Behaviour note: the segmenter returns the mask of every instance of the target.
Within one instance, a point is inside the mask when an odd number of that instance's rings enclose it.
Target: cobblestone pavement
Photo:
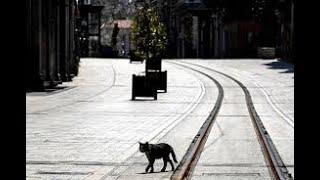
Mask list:
[[[27,109],[26,140],[26,172],[27,179],[155,179],[168,179],[172,172],[146,174],[142,174],[147,163],[146,159],[143,154],[138,152],[138,141],[166,142],[174,146],[179,162],[196,134],[216,100],[217,90],[213,82],[198,74],[170,64],[163,61],[163,69],[168,70],[168,93],[158,93],[158,101],[149,100],[131,101],[131,82],[132,74],[144,71],[145,64],[129,64],[129,60],[111,59],[96,59],[90,58],[81,60],[80,74],[71,82],[63,83],[64,89],[48,93],[27,93],[26,98]],[[272,60],[184,60],[194,63],[205,65],[226,73],[236,78],[246,85],[252,96],[256,109],[286,164],[293,173],[293,121],[293,77],[292,66]],[[221,169],[220,173],[229,168],[223,167],[223,159],[217,158],[219,154],[212,153],[229,146],[220,143],[218,150],[214,144],[220,131],[233,132],[228,128],[233,117],[225,117],[213,126],[212,137],[208,139],[205,149],[207,149],[202,157],[212,159],[216,169]],[[229,104],[239,99],[236,95],[225,98],[224,103]],[[252,178],[265,173],[245,174],[240,172],[241,178]],[[231,113],[237,113],[237,109],[226,108],[221,115],[226,116]],[[252,169],[259,171],[261,164],[251,161]],[[214,172],[208,168],[203,177],[211,178]],[[162,161],[155,163],[155,172],[162,167]],[[251,131],[244,132],[240,129],[238,134],[247,136]],[[213,162],[200,161],[200,165],[207,165]],[[238,142],[240,149],[234,149],[235,152],[239,151],[244,152],[242,147]],[[249,142],[251,149],[257,147]],[[204,175],[201,171],[197,171],[197,175]],[[244,121],[243,117],[239,118],[239,122]],[[238,178],[230,174],[231,179]],[[257,156],[247,157],[252,158]]]
[[[259,59],[251,60],[236,59],[232,60],[227,60],[200,60],[196,61],[190,60],[185,61],[206,66],[227,74],[241,81],[249,90],[256,109],[263,123],[271,137],[281,157],[290,172],[294,177],[294,76],[293,65],[275,60],[263,60]]]
[[[199,101],[204,95],[204,89],[202,84],[195,76],[180,69],[164,64],[163,68],[168,70],[168,92],[158,94],[158,101],[149,100],[131,101],[131,84],[132,74],[144,71],[145,64],[129,64],[129,60],[91,59],[82,59],[79,76],[75,78],[73,82],[62,84],[68,87],[60,92],[52,93],[27,93],[26,98],[26,175],[27,179],[100,179],[110,172],[114,172],[114,168],[122,164],[138,150],[138,141],[157,141],[166,134],[168,130],[185,118],[182,117],[191,112]]]
[[[251,88],[251,91],[256,88],[259,88],[260,91],[264,91],[264,95],[269,98],[269,102],[274,105],[273,109],[275,109],[282,116],[286,118],[294,123],[294,66],[289,63],[279,61],[274,59],[270,60],[255,59],[241,60],[237,59],[231,60],[223,59],[225,60],[199,60],[195,62],[201,64],[217,69],[218,70],[234,76],[242,82],[248,84],[248,88]]]
[[[247,109],[244,93],[239,85],[232,80],[220,74],[202,68],[191,66],[214,77],[223,87],[224,95],[221,108],[217,116],[210,133],[207,141],[195,169],[192,175],[192,179],[215,179],[219,180],[236,179],[271,179],[262,151]]]
[[[200,100],[198,104],[188,115],[184,116],[182,121],[178,123],[164,135],[161,139],[152,141],[152,143],[166,142],[173,146],[178,162],[182,159],[193,139],[208,116],[214,105],[217,99],[218,93],[218,89],[214,83],[210,79],[191,70],[186,69],[179,66],[174,66],[184,70],[191,74],[194,74],[200,81],[203,85],[205,91],[203,96]],[[129,180],[152,179],[156,180],[163,179],[169,179],[172,173],[170,166],[168,165],[166,172],[159,172],[163,165],[162,160],[157,160],[155,163],[155,173],[148,174],[144,174],[145,167],[147,166],[147,160],[144,154],[140,153],[137,153],[128,159],[126,165],[128,166],[121,165],[116,168],[113,173],[109,173],[105,178],[105,180],[113,179],[122,180]]]
[[[226,92],[222,109],[212,130],[196,168],[192,179],[270,179],[265,162],[260,150],[260,146],[257,142],[247,110],[245,106],[243,92],[234,82],[225,82],[226,80],[220,76],[214,73],[207,72],[219,80],[223,85]],[[272,88],[274,94],[280,94],[285,92],[294,93],[290,89],[290,85],[283,92],[283,84],[279,83],[273,83],[269,77],[278,78],[288,84],[293,83],[293,72],[288,80],[287,74],[280,74],[274,69],[270,69],[265,65],[274,62],[274,60],[256,60],[252,61],[248,60],[229,61],[219,60],[201,60],[197,61],[191,60],[184,61],[205,65],[234,76],[246,85],[250,91],[257,110],[266,127],[273,138],[274,142],[290,173],[293,173],[293,131],[292,127],[288,125],[271,105],[274,101],[268,100],[264,92],[264,88]],[[194,117],[190,116],[184,121],[171,130],[161,141],[168,142],[178,147],[178,157],[182,157],[188,145],[196,133],[196,128],[189,127],[199,127],[204,120],[195,118],[206,113],[200,112]],[[104,179],[116,179],[120,180],[139,179],[169,179],[171,173],[142,174],[144,168],[147,164],[144,156],[138,153],[128,159],[129,167],[118,168],[115,174],[114,173]],[[201,109],[208,109],[209,102],[213,103],[208,96],[202,103],[203,106],[194,110],[195,113]],[[210,90],[211,84],[207,78],[199,77],[204,83],[207,91],[206,95],[211,94]],[[253,69],[257,72],[264,72],[258,79],[247,72]],[[162,167],[161,161],[156,164],[155,169],[158,170]],[[287,94],[287,97],[293,97],[293,94]],[[293,99],[286,100],[291,103]],[[269,82],[268,87],[264,84]],[[182,62],[182,59],[175,62]],[[289,104],[287,107],[294,107]],[[260,84],[255,82],[260,80]],[[277,96],[272,97],[276,100]],[[241,63],[241,68],[235,69],[240,66]],[[184,133],[187,131],[193,133]],[[253,82],[253,77],[256,81]],[[278,102],[285,103],[279,100]]]

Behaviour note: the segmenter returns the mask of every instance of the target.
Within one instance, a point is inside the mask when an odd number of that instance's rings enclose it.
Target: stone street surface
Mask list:
[[[260,117],[280,155],[290,173],[294,176],[294,78],[293,65],[275,60],[223,60],[219,61],[213,60],[198,60],[196,63],[225,73],[241,81],[248,89],[253,99],[254,105]],[[227,179],[231,177],[238,176],[236,179],[262,179],[259,173],[252,173],[244,172],[245,166],[249,167],[260,166],[256,163],[252,163],[249,157],[245,158],[246,164],[242,164],[234,158],[228,152],[232,153],[237,152],[246,152],[238,148],[245,145],[239,141],[240,145],[228,146],[226,142],[234,140],[234,138],[229,138],[227,135],[237,134],[235,137],[244,139],[247,137],[240,133],[243,123],[238,124],[229,117],[217,118],[217,122],[214,126],[204,149],[211,147],[206,151],[204,151],[198,163],[199,167],[194,171],[195,179],[202,177],[204,169],[209,168],[207,171],[209,177],[202,179],[213,179],[211,174],[216,175],[217,179]],[[221,161],[226,163],[224,168],[229,168],[229,172],[223,169],[224,167],[209,167],[213,164],[220,166]],[[227,146],[228,151],[221,149],[219,143],[225,139],[226,140],[221,147]],[[221,129],[231,133],[223,133],[223,136],[217,132]],[[227,96],[229,86],[224,86],[225,92]],[[236,101],[235,104],[239,103],[234,96],[230,101]],[[222,104],[222,109],[219,114],[223,116],[224,109]],[[235,116],[238,112],[234,111],[229,113]],[[194,63],[194,61],[187,60],[186,62]],[[239,116],[237,121],[242,121]],[[249,134],[249,129],[244,132]],[[218,78],[221,76],[217,75],[213,76]],[[236,170],[236,167],[240,167],[240,170]],[[232,104],[229,101],[224,103]],[[236,156],[243,158],[243,155]],[[222,128],[218,128],[219,123]],[[223,128],[223,124],[225,124],[226,128]],[[211,142],[216,143],[213,146]],[[227,158],[222,161],[221,158]],[[232,124],[228,125],[231,120]],[[209,164],[207,167],[205,164]]]
[[[144,170],[147,164],[147,160],[143,154],[138,151],[138,141],[151,143],[166,142],[173,146],[177,156],[178,161],[180,161],[202,124],[208,116],[217,98],[218,90],[216,86],[210,79],[191,70],[169,63],[173,62],[188,62],[203,65],[228,74],[242,82],[251,93],[255,107],[289,171],[293,174],[293,162],[294,122],[293,111],[294,77],[293,66],[276,60],[242,60],[238,59],[230,60],[169,60],[163,61],[163,69],[168,70],[168,93],[158,93],[158,100],[146,99],[131,101],[132,74],[138,74],[144,72],[145,64],[135,63],[130,64],[128,60],[122,59],[102,59],[86,58],[81,59],[79,75],[71,82],[60,84],[65,88],[50,92],[34,92],[26,94],[26,179],[163,179],[168,179],[172,173],[169,165],[166,172],[158,173],[162,166],[162,160],[156,161],[154,174],[144,174]],[[257,141],[245,106],[243,92],[235,83],[217,74],[201,69],[211,75],[219,81],[223,86],[225,93],[223,104],[198,163],[193,174],[193,179],[270,179],[259,145]]]

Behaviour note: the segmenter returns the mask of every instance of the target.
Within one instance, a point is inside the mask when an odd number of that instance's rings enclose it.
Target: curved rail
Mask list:
[[[186,153],[173,173],[171,177],[172,180],[188,179],[188,177],[190,177],[203,149],[210,132],[218,113],[221,106],[224,94],[223,88],[219,82],[209,75],[193,68],[187,66],[172,62],[170,62],[170,63],[184,67],[192,70],[204,75],[205,76],[212,80],[217,85],[219,93],[218,96],[217,100],[207,119],[205,121],[196,135],[190,145]]]
[[[219,71],[201,65],[195,64],[188,62],[184,62],[182,63],[187,64],[195,66],[215,72],[224,76],[232,80],[238,84],[241,87],[245,94],[246,102],[249,113],[257,136],[263,153],[266,160],[268,164],[271,174],[274,179],[281,180],[291,180],[293,179],[291,175],[288,171],[279,154],[276,148],[273,143],[271,138],[263,124],[259,116],[254,107],[254,105],[250,94],[247,88],[240,81],[229,75]]]
[[[273,101],[269,96],[267,92],[262,88],[262,86],[255,82],[253,82],[256,86],[260,88],[260,90],[265,96],[267,100],[270,105],[278,115],[282,117],[285,122],[292,128],[294,128],[294,121],[284,113],[283,112],[277,105],[277,104],[273,102]]]

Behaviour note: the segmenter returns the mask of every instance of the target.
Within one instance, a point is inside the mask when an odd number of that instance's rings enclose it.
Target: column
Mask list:
[[[193,49],[195,49],[196,53],[196,57],[199,57],[199,42],[198,35],[199,29],[198,25],[199,25],[198,21],[198,17],[196,16],[192,16],[192,29],[193,45]]]
[[[47,8],[48,18],[48,70],[48,81],[52,84],[50,85],[55,85],[56,83],[56,70],[57,72],[56,66],[56,62],[57,60],[56,55],[57,57],[56,48],[56,28],[55,30],[56,24],[56,5],[54,1],[55,0],[48,0]]]
[[[61,49],[61,22],[61,17],[64,15],[61,12],[61,1],[59,0],[55,0],[56,6],[55,4],[56,18],[56,24],[55,29],[56,37],[55,35],[56,41],[56,68],[55,66],[56,70],[55,79],[60,83],[62,83],[60,71],[61,52],[60,47]]]
[[[49,85],[48,80],[49,82],[49,54],[48,47],[49,49],[48,31],[49,33],[48,26],[48,8],[48,1],[42,1],[41,4],[41,12],[40,17],[41,15],[41,20],[40,24],[41,28],[40,47],[41,48],[40,53],[41,51],[40,60],[40,64],[39,62],[40,70],[40,75],[41,79],[43,82],[44,83],[43,86],[47,86]]]
[[[74,50],[74,0],[69,0],[69,9],[68,7],[69,15],[69,24],[68,22],[69,27],[68,31],[69,33],[69,37],[68,56],[69,56],[68,60],[69,68],[69,72],[68,77],[70,81],[72,77],[75,73],[75,67]]]

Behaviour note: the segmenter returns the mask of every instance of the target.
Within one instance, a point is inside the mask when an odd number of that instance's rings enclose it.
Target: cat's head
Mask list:
[[[148,152],[150,150],[149,145],[149,143],[148,142],[144,143],[139,142],[139,148],[140,152]]]

